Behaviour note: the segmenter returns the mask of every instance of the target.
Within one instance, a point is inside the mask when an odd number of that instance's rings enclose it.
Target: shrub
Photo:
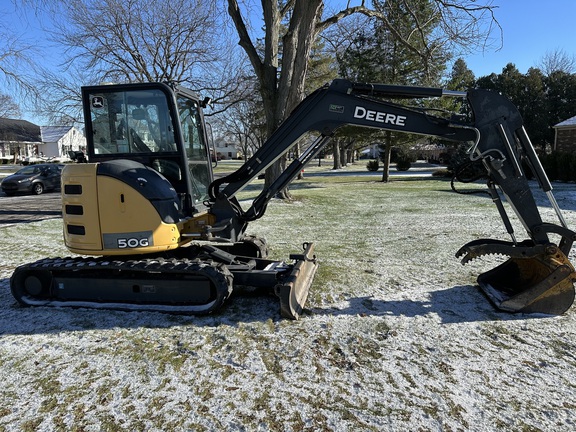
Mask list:
[[[396,167],[397,171],[408,171],[411,167],[411,163],[409,159],[400,159],[402,160],[398,160]]]
[[[445,168],[441,169],[440,169],[433,171],[432,176],[435,177],[443,177],[448,178],[452,177],[452,172],[449,170]]]
[[[379,161],[377,160],[370,160],[366,165],[368,171],[377,171],[379,168]]]
[[[396,167],[397,171],[407,171],[411,168],[411,164],[413,161],[414,157],[407,152],[399,152],[399,153],[396,158]]]
[[[576,174],[575,170],[576,166],[576,154],[560,152],[553,152],[541,158],[542,165],[547,175],[551,181],[576,181]]]
[[[415,154],[409,150],[401,147],[393,147],[391,153],[391,157],[390,161],[396,164],[396,169],[399,171],[406,171],[410,169],[413,162],[416,162],[417,159]]]

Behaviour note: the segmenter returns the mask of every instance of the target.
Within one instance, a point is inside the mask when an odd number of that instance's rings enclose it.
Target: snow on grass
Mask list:
[[[475,286],[476,275],[497,265],[497,257],[462,266],[453,255],[462,244],[480,237],[507,238],[496,209],[487,197],[458,195],[450,192],[449,184],[440,180],[403,180],[384,184],[365,177],[315,177],[294,185],[295,202],[272,202],[265,217],[251,224],[250,232],[268,238],[274,258],[286,258],[306,241],[314,241],[320,265],[303,318],[295,322],[280,319],[277,299],[270,297],[235,297],[219,313],[206,317],[177,316],[154,313],[55,309],[18,307],[9,291],[9,278],[15,266],[47,256],[68,255],[61,241],[61,219],[0,228],[0,373],[0,430],[65,431],[165,431],[169,430],[294,431],[469,430],[572,431],[576,425],[576,314],[573,309],[558,317],[505,314],[495,310]],[[557,198],[570,225],[576,226],[576,185],[558,185]],[[552,222],[553,211],[543,202],[542,213]]]

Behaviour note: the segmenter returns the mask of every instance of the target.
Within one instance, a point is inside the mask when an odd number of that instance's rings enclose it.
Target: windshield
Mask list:
[[[167,104],[166,95],[159,89],[148,89],[139,91],[124,91],[90,94],[90,108],[94,148],[94,154],[115,154],[163,152],[175,152],[176,148],[170,115]]]

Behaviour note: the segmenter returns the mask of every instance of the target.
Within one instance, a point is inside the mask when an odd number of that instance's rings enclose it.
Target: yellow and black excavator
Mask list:
[[[351,125],[432,136],[456,142],[470,143],[469,160],[481,162],[486,171],[487,187],[512,240],[480,239],[466,244],[457,253],[464,263],[486,254],[503,254],[510,258],[498,267],[479,276],[478,283],[498,309],[514,312],[561,314],[573,304],[575,272],[567,257],[576,234],[568,228],[552,193],[552,188],[525,130],[518,109],[499,93],[478,89],[462,92],[431,88],[359,83],[338,79],[308,95],[257,152],[234,173],[215,180],[202,110],[208,102],[181,86],[157,83],[91,86],[82,88],[88,163],[67,165],[62,175],[62,200],[64,241],[69,250],[84,257],[50,258],[17,267],[11,278],[11,291],[21,305],[64,306],[176,312],[198,314],[216,311],[235,290],[260,289],[279,296],[281,315],[295,319],[301,314],[318,265],[312,243],[304,243],[303,249],[285,261],[269,260],[265,240],[245,234],[248,223],[263,216],[270,200],[294,179],[307,163],[319,154],[340,126]],[[285,171],[244,210],[235,195],[281,156],[285,155],[306,132],[318,132],[318,137]],[[434,115],[414,102],[411,107],[399,102],[441,97],[464,97],[472,110],[472,117]],[[526,165],[531,170],[558,215],[560,224],[543,222],[528,183]],[[517,241],[501,198],[505,198],[526,230],[527,240]],[[550,240],[551,234],[559,238],[556,244]]]

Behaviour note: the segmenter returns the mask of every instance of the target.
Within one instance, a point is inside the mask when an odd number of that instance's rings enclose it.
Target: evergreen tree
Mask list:
[[[391,31],[389,26],[384,26],[381,21],[370,21],[370,28],[359,29],[353,42],[341,58],[339,68],[342,76],[355,81],[390,83],[388,84],[438,86],[450,55],[440,44],[435,44],[434,35],[440,22],[438,11],[430,0],[373,0],[373,7],[384,15],[395,31]],[[392,147],[405,145],[415,140],[411,135],[395,132],[386,131],[370,135],[385,142],[380,151],[384,167],[382,181],[389,181],[389,167]],[[411,45],[407,46],[403,40],[410,40]]]
[[[576,115],[576,74],[558,70],[546,75],[538,68],[530,68],[526,74],[521,74],[514,64],[509,63],[500,74],[493,74],[479,78],[476,83],[477,87],[494,90],[502,93],[514,103],[523,117],[524,124],[534,146],[544,151],[554,143],[554,125],[575,115]]]
[[[553,141],[553,130],[549,125],[551,120],[549,106],[546,94],[545,77],[541,70],[536,68],[530,68],[526,74],[522,77],[523,92],[516,96],[515,102],[520,107],[526,129],[534,145],[545,150],[546,146]]]
[[[475,78],[474,74],[468,67],[465,61],[461,57],[454,62],[451,72],[450,71],[449,78],[446,84],[446,88],[450,90],[465,91],[473,87],[475,83]]]
[[[449,74],[448,79],[444,85],[446,89],[457,91],[466,91],[474,87],[475,83],[475,77],[473,72],[468,67],[465,61],[461,57],[455,61]],[[454,113],[459,113],[464,116],[469,117],[471,114],[471,110],[466,101],[462,98],[446,98],[439,101],[439,108],[443,108]]]

